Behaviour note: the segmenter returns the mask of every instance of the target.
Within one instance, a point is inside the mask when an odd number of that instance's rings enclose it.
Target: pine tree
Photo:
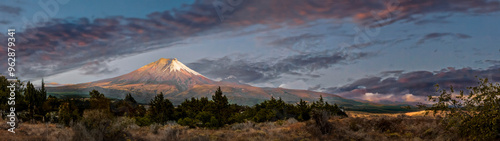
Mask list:
[[[33,119],[35,111],[36,106],[38,102],[37,101],[37,91],[34,87],[32,83],[28,81],[26,87],[25,95],[25,99],[28,104],[28,107],[30,118]]]
[[[172,103],[168,99],[164,99],[163,93],[161,91],[160,94],[156,95],[151,101],[150,104],[151,106],[148,113],[151,118],[152,121],[155,122],[163,124],[170,120],[175,120],[173,119],[174,111],[174,107]]]
[[[215,93],[212,97],[212,99],[216,105],[217,109],[221,109],[226,108],[229,106],[228,99],[224,94],[223,96],[223,94],[220,87],[219,86]]]
[[[228,98],[224,95],[223,94],[220,87],[218,87],[218,88],[215,92],[215,93],[212,97],[212,99],[215,105],[214,113],[216,117],[214,118],[217,118],[219,123],[217,124],[219,127],[224,125],[227,121],[230,115]],[[215,125],[215,123],[210,124],[213,125]]]
[[[37,92],[36,95],[36,114],[43,115],[45,115],[45,110],[44,112],[43,105],[44,103],[47,99],[47,92],[45,88],[45,84],[43,79],[42,78],[41,87]]]
[[[297,119],[297,120],[301,121],[305,121],[310,119],[310,114],[311,110],[310,106],[306,102],[301,99],[300,98],[300,102],[297,105],[298,114]]]
[[[132,97],[130,93],[128,93],[125,98],[124,100],[131,103],[137,104],[137,101]]]

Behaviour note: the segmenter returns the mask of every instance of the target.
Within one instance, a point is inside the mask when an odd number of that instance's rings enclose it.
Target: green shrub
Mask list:
[[[312,117],[315,122],[316,127],[319,128],[322,134],[327,134],[331,132],[333,127],[330,122],[328,122],[329,117],[330,119],[331,113],[328,112],[330,111],[322,110],[314,110],[312,113]]]
[[[500,139],[500,83],[488,83],[488,79],[479,79],[478,86],[466,88],[470,91],[468,96],[464,95],[464,91],[461,90],[457,96],[454,96],[455,92],[451,85],[450,91],[443,90],[439,90],[439,85],[436,86],[440,95],[436,97],[429,96],[429,101],[437,102],[430,107],[425,106],[427,105],[418,105],[422,108],[424,108],[429,111],[433,111],[435,114],[440,112],[446,115],[442,121],[448,129],[457,129],[462,136],[474,140],[485,140]]]
[[[74,125],[73,128],[77,140],[83,139],[84,140],[124,140],[129,139],[131,135],[127,132],[127,128],[135,124],[135,120],[126,117],[122,117],[118,118],[114,117],[110,111],[96,109],[98,110],[86,110],[83,115],[81,121]]]
[[[192,119],[188,117],[185,118],[183,118],[178,120],[178,124],[182,125],[183,126],[190,126],[188,127],[193,128],[197,126],[199,122],[200,123],[202,122],[196,119]]]
[[[140,126],[148,126],[152,124],[153,123],[148,116],[144,116],[142,117],[135,117],[136,121],[136,124]]]

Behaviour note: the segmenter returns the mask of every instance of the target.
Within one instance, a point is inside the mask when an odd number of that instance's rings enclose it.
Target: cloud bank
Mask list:
[[[106,61],[125,56],[172,46],[186,38],[195,36],[235,30],[254,25],[262,25],[273,27],[304,25],[309,22],[323,19],[330,20],[352,19],[353,22],[363,26],[384,26],[398,22],[413,22],[420,15],[439,13],[450,13],[477,14],[500,11],[500,2],[488,0],[443,0],[439,1],[427,0],[390,0],[386,1],[370,0],[361,1],[341,0],[291,0],[287,1],[275,0],[248,0],[237,6],[232,11],[221,13],[225,20],[221,22],[213,4],[214,0],[198,0],[191,4],[177,9],[151,13],[145,18],[130,18],[115,16],[91,20],[87,18],[65,19],[52,19],[38,27],[32,27],[18,34],[20,39],[18,48],[19,74],[25,78],[37,78],[60,73],[80,68],[86,64],[96,61]],[[245,82],[259,81],[278,77],[279,73],[274,71],[285,71],[282,73],[292,73],[300,63],[306,63],[309,68],[318,68],[317,63],[310,63],[292,57],[282,61],[287,62],[297,61],[298,65],[292,65],[284,63],[277,63],[278,67],[271,66],[265,67],[254,67],[255,71],[247,69],[248,73],[252,73],[258,78],[243,78]],[[19,15],[23,9],[1,5],[0,12],[10,14]],[[0,51],[5,51],[5,41],[0,41]],[[241,62],[246,66],[254,66],[254,63]],[[287,39],[283,39],[277,44],[287,44]],[[321,58],[325,56],[318,56],[303,56],[313,58]],[[6,70],[6,65],[2,64],[0,70]],[[340,58],[333,56],[333,63]],[[1,56],[0,59],[5,60],[5,56]],[[0,35],[0,38],[5,38],[5,35]],[[9,23],[9,21],[2,21],[2,23]],[[323,63],[328,61],[319,59]],[[241,60],[228,60],[232,62]]]
[[[368,77],[357,80],[350,84],[339,87],[332,87],[324,89],[325,92],[339,95],[348,98],[355,98],[378,102],[393,102],[397,101],[401,102],[408,101],[406,102],[416,101],[410,99],[425,99],[426,96],[433,95],[431,96],[437,95],[435,85],[438,84],[441,89],[448,89],[451,84],[455,90],[466,90],[467,87],[474,86],[478,83],[478,78],[487,78],[492,82],[500,82],[500,66],[495,65],[483,70],[467,68],[457,69],[450,67],[436,72],[424,71],[415,71],[406,73],[399,71],[384,72],[379,76]],[[387,77],[387,73],[396,75]]]
[[[296,75],[306,75],[312,77],[316,77],[310,73],[320,69],[325,69],[335,65],[351,63],[354,61],[368,57],[374,54],[362,52],[356,53],[351,53],[327,50],[327,51],[309,53],[294,55],[279,59],[270,59],[263,61],[252,61],[252,59],[244,58],[232,58],[228,56],[212,59],[202,59],[192,63],[188,64],[189,67],[211,78],[227,78],[231,76],[236,78],[244,83],[259,83],[280,78],[283,74]]]

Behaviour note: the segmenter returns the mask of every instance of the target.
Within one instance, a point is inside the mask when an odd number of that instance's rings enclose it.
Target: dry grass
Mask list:
[[[430,114],[425,115],[426,112],[423,110],[421,111],[410,112],[402,113],[372,113],[357,111],[349,111],[345,113],[347,113],[349,117],[360,117],[364,118],[379,117],[383,116],[390,117],[406,116],[419,117],[425,117],[436,118],[439,116],[444,116],[444,114],[442,113],[438,113],[435,115],[431,112],[428,113]]]
[[[210,140],[249,140],[253,141],[274,140],[291,140],[295,141],[306,140],[462,140],[454,133],[444,129],[439,123],[439,119],[427,116],[420,116],[414,113],[382,115],[376,114],[369,114],[365,116],[358,112],[356,117],[343,118],[337,117],[332,117],[328,121],[333,127],[331,132],[323,135],[312,119],[305,122],[298,122],[293,119],[283,121],[256,123],[250,121],[242,123],[233,124],[220,129],[189,128],[175,123],[170,123],[166,125],[153,125],[145,127],[139,127],[135,125],[130,125],[122,130],[127,134],[127,139],[142,141],[156,140],[160,141],[177,140],[201,141]],[[15,135],[3,129],[0,132],[1,140],[83,140],[73,131],[79,128],[59,127],[53,124],[22,124]],[[416,116],[406,116],[407,114]]]
[[[16,133],[14,134],[10,132],[7,131],[8,126],[5,126],[5,121],[0,118],[0,123],[2,123],[0,131],[0,140],[4,140],[25,141],[29,140],[44,141],[44,140],[51,141],[62,141],[71,140],[74,135],[74,134],[71,128],[67,127],[59,126],[54,125],[56,124],[46,124],[40,123],[38,124],[22,123],[17,126],[19,127],[15,129]]]

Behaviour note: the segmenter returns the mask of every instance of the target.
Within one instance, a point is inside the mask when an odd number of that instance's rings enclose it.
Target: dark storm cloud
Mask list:
[[[22,9],[18,7],[14,7],[5,5],[0,5],[0,13],[6,13],[8,14],[19,15],[22,10]]]
[[[481,78],[487,78],[493,82],[500,82],[500,66],[493,66],[484,70],[479,70],[468,68],[457,69],[453,68],[448,68],[436,72],[422,71],[418,71],[403,73],[397,76],[385,78],[375,76],[357,80],[350,84],[340,87],[334,87],[328,88],[324,91],[347,97],[358,97],[367,93],[371,93],[399,95],[411,94],[417,96],[437,95],[434,85],[439,84],[441,88],[447,89],[451,84],[456,90],[460,89],[463,90],[467,87],[475,85],[478,81],[476,77]]]
[[[18,31],[19,45],[19,73],[24,77],[29,78],[47,76],[79,68],[90,62],[98,60],[111,60],[122,56],[140,53],[170,46],[187,37],[234,30],[238,30],[251,25],[263,25],[271,27],[279,27],[283,25],[291,26],[307,24],[307,22],[322,19],[340,19],[349,18],[360,25],[383,26],[399,21],[415,19],[412,15],[418,14],[422,15],[436,13],[456,12],[468,14],[478,14],[498,11],[500,7],[499,1],[481,0],[444,0],[440,1],[426,0],[403,0],[399,1],[393,0],[388,1],[368,0],[362,1],[340,0],[291,0],[287,1],[275,0],[248,0],[237,6],[233,6],[234,10],[218,15],[213,4],[213,0],[198,0],[190,5],[185,5],[179,9],[151,13],[145,18],[128,18],[117,16],[91,20],[86,18],[76,19],[52,19],[40,26],[30,27],[23,32]],[[257,75],[257,80],[278,77],[281,72],[288,73],[294,73],[288,70],[300,70],[295,66],[303,66],[299,63],[306,63],[309,68],[321,68],[317,64],[326,62],[304,62],[308,60],[290,58],[282,61],[291,63],[295,61],[300,64],[276,64],[279,66],[258,67],[248,72]],[[0,6],[0,12],[19,15],[22,10],[18,7]],[[0,42],[0,47],[5,49],[5,40]],[[243,62],[250,66],[257,65],[251,62]],[[220,16],[225,17],[224,22],[219,20]],[[255,81],[248,77],[246,82]],[[5,56],[1,56],[0,60],[5,60]],[[0,38],[5,39],[5,35],[0,35]],[[315,54],[306,57],[314,58]],[[1,70],[6,70],[3,64]],[[288,42],[284,38],[283,43]],[[335,58],[331,60],[339,60]]]
[[[429,40],[440,39],[444,37],[451,37],[457,39],[464,39],[471,38],[471,36],[469,35],[458,33],[430,33],[426,35],[421,39],[417,42],[417,44],[421,44],[424,43]]]
[[[263,82],[279,78],[284,74],[297,75],[305,75],[313,77],[315,76],[314,74],[310,75],[310,73],[316,70],[328,68],[335,65],[350,63],[356,60],[370,56],[370,53],[349,53],[330,51],[324,51],[322,52],[317,52],[306,54],[302,54],[290,56],[280,59],[269,59],[265,61],[251,61],[251,59],[245,58],[240,58],[234,59],[227,56],[222,58],[212,59],[201,59],[196,62],[188,64],[189,67],[211,78],[226,78],[232,76],[241,81],[247,83],[256,83]]]

